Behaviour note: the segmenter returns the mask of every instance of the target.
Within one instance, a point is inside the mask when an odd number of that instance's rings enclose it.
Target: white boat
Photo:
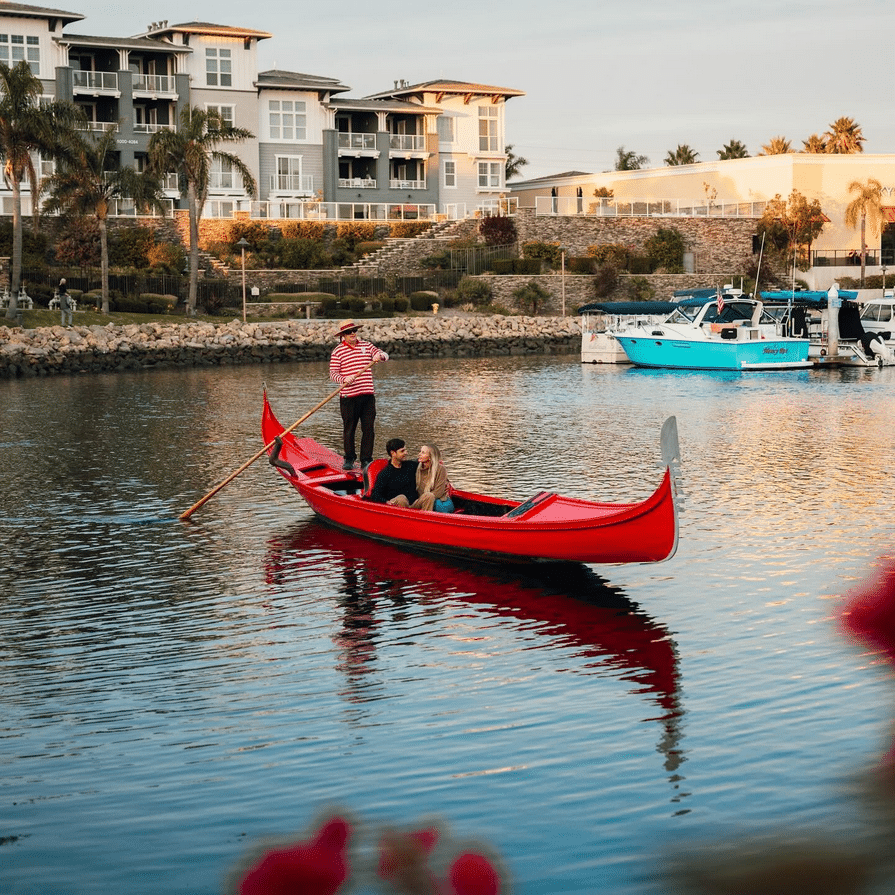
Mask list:
[[[728,298],[722,293],[709,300],[702,294],[681,300],[668,317],[660,323],[638,327],[614,334],[630,360],[638,366],[671,369],[737,370],[741,371],[810,368],[808,338],[779,335],[779,322],[764,310],[763,302],[739,294]]]
[[[580,307],[577,312],[581,317],[582,338],[581,345],[581,363],[631,364],[630,360],[616,339],[614,334],[634,327],[660,322],[676,307],[676,303],[667,301],[619,301],[615,302],[595,302]]]
[[[895,365],[895,343],[892,339],[892,298],[886,306],[883,299],[872,299],[864,302],[867,318],[858,303],[856,291],[839,290],[837,349],[835,355],[831,350],[829,335],[830,311],[827,291],[797,291],[763,292],[761,296],[770,312],[779,318],[783,331],[790,335],[807,335],[809,342],[809,359],[817,366],[838,366],[879,367]],[[890,325],[889,329],[883,328],[887,319]]]

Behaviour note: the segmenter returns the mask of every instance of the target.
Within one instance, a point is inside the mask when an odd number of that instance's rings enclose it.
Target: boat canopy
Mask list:
[[[615,315],[629,315],[636,316],[645,315],[668,314],[678,306],[675,302],[665,301],[619,301],[615,302],[594,302],[578,307],[577,314],[592,313],[601,313]]]
[[[827,291],[807,290],[781,290],[760,293],[762,300],[779,304],[787,304],[791,303],[820,309],[827,308],[828,296]],[[858,292],[850,290],[839,290],[839,298],[843,301],[857,301]]]
[[[718,295],[719,289],[715,287],[707,287],[703,288],[694,288],[674,291],[672,295],[676,298],[683,298],[702,299],[703,303],[714,298]],[[723,289],[719,291],[724,292],[725,296],[731,294]],[[738,297],[743,293],[737,292]]]

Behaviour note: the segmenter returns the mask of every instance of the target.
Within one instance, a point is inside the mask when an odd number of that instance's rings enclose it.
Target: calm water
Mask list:
[[[561,574],[525,576],[427,559],[330,530],[314,521],[296,494],[260,461],[183,524],[176,517],[261,447],[258,430],[262,381],[283,423],[295,421],[332,390],[321,364],[0,382],[0,534],[4,547],[0,568],[0,889],[5,893],[219,893],[238,859],[260,842],[301,831],[331,805],[348,810],[362,825],[362,845],[380,828],[436,816],[459,838],[480,838],[503,855],[517,893],[659,893],[654,866],[661,850],[727,832],[765,830],[777,824],[849,834],[863,823],[841,804],[839,781],[871,760],[887,736],[891,682],[836,634],[830,618],[836,600],[893,541],[891,459],[895,452],[895,369],[754,374],[666,373],[582,365],[568,358],[396,361],[378,369],[379,449],[392,434],[439,443],[455,484],[523,499],[542,487],[591,498],[644,498],[658,482],[658,431],[667,414],[679,418],[684,494],[680,548],[674,560],[655,566],[584,567]],[[303,433],[338,448],[338,409],[331,403],[303,424]]]

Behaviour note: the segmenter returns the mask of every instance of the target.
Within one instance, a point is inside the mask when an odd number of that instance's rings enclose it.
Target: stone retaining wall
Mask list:
[[[0,327],[0,377],[7,378],[162,367],[201,366],[327,360],[336,343],[337,320],[298,320],[243,323],[237,320],[226,323],[155,323],[64,328],[48,327],[29,330]],[[580,330],[577,318],[480,316],[455,317],[429,317],[364,320],[363,335],[394,357],[470,356],[577,353],[580,349]]]

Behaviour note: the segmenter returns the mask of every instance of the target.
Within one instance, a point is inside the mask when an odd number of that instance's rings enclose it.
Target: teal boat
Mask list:
[[[712,290],[709,298],[706,289],[680,300],[676,308],[660,323],[636,327],[615,333],[615,337],[633,364],[643,367],[673,369],[730,370],[738,371],[795,369],[811,367],[808,339],[781,335],[777,319],[765,311],[763,303],[741,294],[727,296]]]

